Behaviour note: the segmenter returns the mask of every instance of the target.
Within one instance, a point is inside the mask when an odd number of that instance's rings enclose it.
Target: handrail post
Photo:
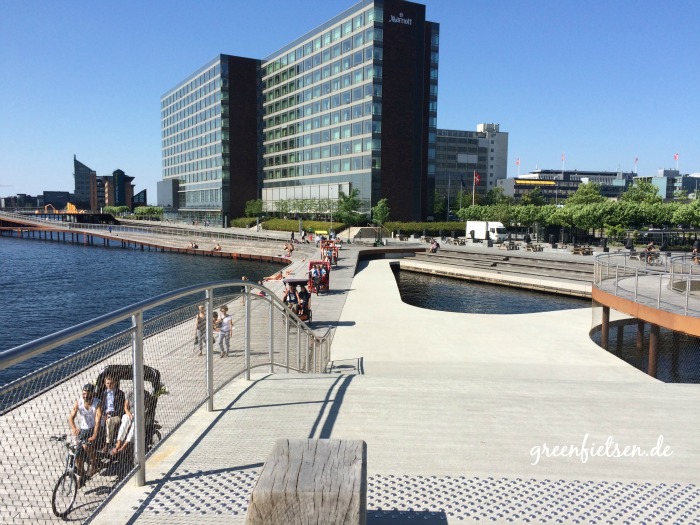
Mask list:
[[[135,412],[134,457],[136,468],[135,480],[138,487],[144,486],[146,482],[145,477],[145,446],[146,442],[145,429],[145,402],[144,385],[143,362],[143,312],[140,310],[132,316],[133,331],[132,336],[133,366],[134,408]]]
[[[662,290],[662,284],[663,274],[659,273],[659,283],[657,299],[657,309],[660,309],[660,302]]]
[[[206,338],[206,378],[207,400],[207,412],[213,412],[213,399],[214,395],[213,380],[213,323],[210,321],[213,317],[214,308],[213,303],[213,288],[209,288],[205,291],[206,303]]]
[[[250,308],[250,286],[246,284],[245,291],[246,296],[245,311],[245,333],[244,352],[245,380],[249,381],[251,376],[250,373],[250,335],[251,331]]]
[[[272,298],[270,295],[269,306],[269,363],[270,367],[269,369],[270,373],[274,373],[274,338],[273,315],[273,303]],[[287,315],[289,313],[285,312]]]
[[[637,268],[635,268],[635,277],[634,296],[634,301],[637,302],[638,292],[638,277],[639,269]]]
[[[615,267],[615,288],[614,295],[617,296],[618,294],[618,271],[619,267],[617,264]]]
[[[306,335],[305,355],[305,370],[307,373],[311,370],[309,368],[310,362],[309,354],[310,340],[310,335],[308,332]]]
[[[687,274],[686,280],[687,278],[686,287],[685,302],[685,306],[684,315],[687,316],[688,314],[689,299],[691,282],[691,276]]]
[[[290,350],[289,331],[289,316],[285,316],[285,362],[286,372],[289,373],[289,354]]]

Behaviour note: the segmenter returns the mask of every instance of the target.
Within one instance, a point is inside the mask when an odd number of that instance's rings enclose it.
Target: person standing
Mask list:
[[[228,313],[228,308],[226,305],[222,305],[220,309],[221,315],[219,333],[219,341],[220,357],[228,356],[230,351],[230,342],[231,332],[233,328],[233,324],[231,316]]]
[[[198,312],[195,321],[195,335],[194,342],[195,346],[199,344],[199,356],[203,355],[203,349],[206,336],[206,325],[207,323],[206,310],[204,305],[198,305]]]

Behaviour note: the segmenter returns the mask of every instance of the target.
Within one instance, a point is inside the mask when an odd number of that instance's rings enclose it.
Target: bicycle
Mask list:
[[[83,455],[84,462],[83,467],[85,472],[89,472],[90,467],[87,454],[82,449],[85,440],[81,440],[74,444],[70,442],[65,434],[60,436],[51,436],[50,441],[62,442],[66,451],[64,471],[57,481],[52,494],[52,509],[54,514],[58,517],[65,518],[72,508],[77,496],[77,490],[82,486],[83,481],[76,471],[76,461],[79,454]]]

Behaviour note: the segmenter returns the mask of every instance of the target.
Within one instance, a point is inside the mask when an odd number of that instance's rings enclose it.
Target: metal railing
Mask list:
[[[0,510],[0,522],[48,522],[56,519],[52,513],[52,489],[64,469],[64,450],[52,437],[73,434],[68,418],[86,383],[94,384],[99,398],[106,375],[112,375],[130,401],[128,405],[134,415],[134,439],[126,451],[113,457],[108,453],[117,443],[109,443],[101,430],[94,449],[107,447],[107,451],[97,455],[98,474],[85,480],[69,518],[83,522],[101,507],[109,493],[134,476],[139,486],[146,482],[146,457],[159,440],[166,437],[204,403],[210,412],[214,409],[215,393],[239,376],[250,379],[252,370],[261,368],[266,371],[327,372],[330,352],[330,330],[318,337],[267,288],[245,281],[226,281],[188,287],[144,301],[0,353],[0,381],[4,370],[40,357],[46,364],[35,371],[0,388]],[[197,336],[196,315],[199,305],[205,306],[207,320],[211,320],[215,311],[225,305],[234,322],[229,341],[215,332],[212,322],[207,322],[205,342]],[[220,352],[231,345],[227,357]]]
[[[660,255],[659,266],[652,266],[647,263],[645,251],[638,254],[622,253],[601,254],[595,257],[594,278],[594,286],[608,293],[659,309],[687,316],[700,316],[700,299],[698,295],[700,288],[700,272],[682,271],[688,267],[682,262],[682,257],[671,257]]]
[[[258,233],[254,234],[233,233],[224,229],[212,227],[187,227],[183,225],[174,224],[170,226],[138,226],[131,224],[118,225],[66,222],[12,212],[0,212],[0,218],[5,217],[30,222],[39,226],[59,228],[80,231],[80,230],[106,232],[110,231],[115,234],[122,233],[128,233],[142,235],[161,235],[190,238],[195,237],[201,237],[209,239],[228,240],[268,243],[279,243],[282,237]],[[56,214],[57,219],[62,216],[60,214]],[[284,240],[288,239],[285,234]]]

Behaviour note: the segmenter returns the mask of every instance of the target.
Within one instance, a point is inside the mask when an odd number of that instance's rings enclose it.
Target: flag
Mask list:
[[[562,152],[561,159],[563,163],[565,159],[565,154],[563,153]]]
[[[474,172],[474,179],[475,185],[481,184],[480,183],[480,177],[478,173],[476,172]]]
[[[516,166],[519,166],[520,164],[520,158],[518,158],[520,157],[516,158]]]
[[[638,157],[635,157],[635,159],[634,163],[637,164],[638,162]]]
[[[680,154],[676,153],[674,155],[674,160],[678,161],[679,159],[679,155]]]
[[[464,186],[464,182],[461,174],[460,176],[460,183],[462,191],[463,191]]]

